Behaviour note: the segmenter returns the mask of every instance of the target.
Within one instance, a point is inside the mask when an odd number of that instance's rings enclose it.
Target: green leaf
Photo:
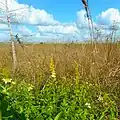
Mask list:
[[[61,116],[62,112],[59,112],[56,116],[54,120],[59,120]]]

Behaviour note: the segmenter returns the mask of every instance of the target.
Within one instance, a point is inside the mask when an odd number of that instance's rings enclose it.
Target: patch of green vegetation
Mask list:
[[[80,81],[80,77],[79,77],[77,64],[76,62],[75,77],[71,78],[74,80],[69,80],[70,78],[64,77],[60,79],[60,77],[58,80],[54,69],[54,63],[52,58],[51,60],[50,69],[51,75],[48,79],[46,83],[43,87],[42,89],[31,84],[29,84],[23,80],[17,80],[16,82],[9,77],[9,74],[8,76],[3,74],[0,78],[0,120],[54,120],[115,120],[118,116],[117,106],[115,102],[107,92],[102,92],[98,84],[93,84],[86,82],[78,82]],[[66,85],[66,81],[73,81],[73,83],[69,82]]]

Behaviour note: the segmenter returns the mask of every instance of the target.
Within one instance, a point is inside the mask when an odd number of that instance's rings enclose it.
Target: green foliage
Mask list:
[[[42,90],[30,84],[25,82],[24,80],[16,82],[16,83],[11,79],[3,75],[0,80],[0,103],[1,101],[0,111],[1,119],[6,120],[17,120],[15,119],[22,120],[113,120],[118,117],[116,104],[114,100],[112,100],[110,95],[105,92],[102,92],[98,86],[87,82],[83,82],[79,83],[79,79],[78,66],[76,62],[75,76],[72,81],[73,81],[73,84],[69,83],[66,86],[66,81],[71,81],[67,78],[60,78],[58,79],[53,77],[49,77],[45,86]],[[54,69],[54,65],[51,65],[52,69]],[[55,74],[55,69],[54,72]]]
[[[0,81],[0,120],[4,119],[5,117],[5,120],[12,118],[14,111],[15,110],[10,111],[7,109],[9,104],[8,101],[8,100],[10,97],[10,92],[13,88],[15,84],[15,83],[10,77],[9,79],[9,74],[8,76],[7,72],[3,71],[1,72]]]

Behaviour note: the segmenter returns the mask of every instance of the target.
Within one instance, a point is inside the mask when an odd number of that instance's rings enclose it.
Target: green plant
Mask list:
[[[10,96],[10,91],[14,86],[16,83],[10,78],[2,78],[1,76],[0,83],[0,120],[4,119],[4,117],[5,115],[7,119],[12,117],[12,115],[8,114],[8,111],[7,113],[8,110],[7,111],[8,108],[8,101],[7,100]]]

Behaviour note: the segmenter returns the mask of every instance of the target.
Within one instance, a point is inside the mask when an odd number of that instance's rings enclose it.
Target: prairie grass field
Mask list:
[[[12,57],[11,48],[9,44],[0,44],[0,108],[0,120],[119,120],[120,118],[120,43],[105,42],[107,43],[69,43],[61,44],[63,43],[35,44],[25,44],[24,49],[23,49],[16,43],[17,64],[17,68],[13,78],[12,73]]]

